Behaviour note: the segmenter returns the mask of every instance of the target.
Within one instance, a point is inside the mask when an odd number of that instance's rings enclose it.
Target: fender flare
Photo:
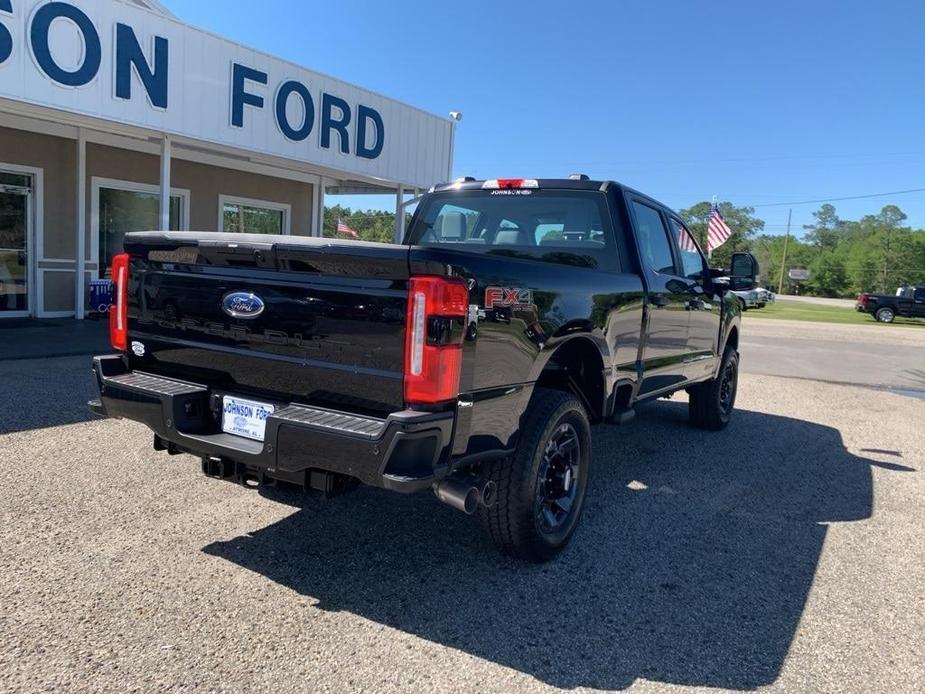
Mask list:
[[[593,331],[577,331],[562,337],[555,337],[546,343],[532,366],[529,379],[531,384],[535,384],[556,356],[563,350],[583,345],[600,360],[600,369],[596,371],[599,375],[603,382],[602,393],[602,399],[601,403],[589,402],[594,408],[596,416],[598,411],[603,418],[607,416],[614,383],[611,353],[606,341],[602,335]]]

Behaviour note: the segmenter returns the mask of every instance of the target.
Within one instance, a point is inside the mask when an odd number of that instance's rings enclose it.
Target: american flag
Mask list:
[[[727,225],[720,214],[718,208],[714,205],[708,225],[707,234],[707,246],[710,253],[727,241],[732,234],[731,230]]]
[[[687,252],[698,253],[695,241],[689,231],[683,225],[677,225],[679,238],[680,249]]]
[[[345,236],[351,238],[356,239],[360,239],[358,232],[345,223],[342,219],[338,219],[336,227],[336,234]]]

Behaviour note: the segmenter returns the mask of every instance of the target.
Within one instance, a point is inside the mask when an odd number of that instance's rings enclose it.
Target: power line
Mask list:
[[[671,160],[655,160],[651,159],[637,160],[579,161],[572,162],[575,166],[612,168],[619,167],[636,166],[641,164],[658,166],[697,165],[707,163],[745,163],[779,161],[841,159],[880,159],[900,157],[920,157],[925,156],[925,152],[906,152],[883,152],[859,154],[860,153],[782,155],[747,157],[734,157],[720,158],[713,156],[707,158]]]
[[[757,208],[760,207],[770,207],[787,206],[809,204],[864,199],[914,193],[921,192],[925,192],[925,188],[917,188],[897,191],[850,196],[836,197],[799,201],[756,204],[750,206]]]

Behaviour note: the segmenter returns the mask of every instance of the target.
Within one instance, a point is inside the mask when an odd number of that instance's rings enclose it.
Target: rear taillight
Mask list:
[[[111,264],[113,285],[113,303],[110,308],[110,337],[112,346],[118,350],[124,351],[128,349],[127,328],[127,304],[129,261],[130,257],[127,253],[114,256]]]
[[[865,305],[869,302],[870,298],[871,297],[867,294],[859,294],[857,298],[857,302],[861,305]]]
[[[407,311],[404,380],[404,396],[407,404],[432,404],[454,400],[458,397],[465,318],[468,312],[468,290],[464,281],[457,278],[423,276],[410,279]]]

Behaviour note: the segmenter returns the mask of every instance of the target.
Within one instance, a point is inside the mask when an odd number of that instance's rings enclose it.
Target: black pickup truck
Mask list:
[[[580,518],[591,466],[590,423],[629,421],[637,403],[687,389],[692,423],[715,431],[728,424],[736,398],[740,309],[730,290],[753,287],[758,267],[750,254],[735,254],[731,268],[711,270],[680,218],[663,204],[620,184],[577,177],[557,180],[462,180],[435,187],[420,199],[402,245],[257,234],[146,232],[129,234],[113,262],[114,292],[110,331],[117,354],[93,360],[101,397],[89,404],[99,414],[136,420],[153,429],[155,449],[198,456],[207,475],[249,485],[288,483],[334,495],[361,483],[407,493],[432,488],[441,500],[480,519],[493,540],[508,553],[539,562],[555,555],[570,539]]]
[[[897,316],[925,318],[925,286],[903,287],[893,295],[886,294],[864,293],[858,295],[855,307],[858,312],[865,312],[873,315],[877,321],[887,323],[893,322]]]

